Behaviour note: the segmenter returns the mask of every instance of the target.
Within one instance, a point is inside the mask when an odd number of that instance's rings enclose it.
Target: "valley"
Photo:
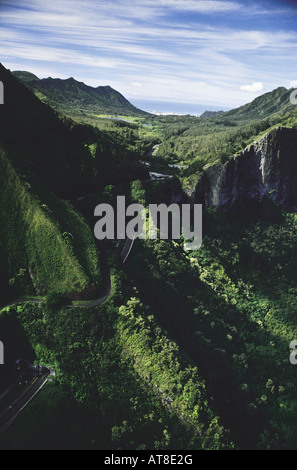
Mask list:
[[[0,79],[5,85],[5,105],[1,106],[0,157],[0,255],[1,305],[7,305],[0,313],[0,338],[5,346],[5,365],[0,368],[0,392],[9,381],[13,362],[19,358],[54,369],[57,373],[0,438],[0,449],[31,448],[48,449],[55,448],[167,450],[174,449],[296,449],[296,372],[289,360],[289,343],[296,338],[296,274],[297,244],[296,187],[297,109],[289,101],[291,90],[279,88],[258,98],[245,106],[223,113],[207,113],[201,116],[157,116],[132,108],[129,102],[109,87],[102,89],[89,87],[75,80],[41,79],[27,72],[11,73],[0,65]],[[198,250],[184,251],[183,240],[141,239],[96,242],[94,235],[94,208],[103,202],[115,208],[120,195],[130,204],[203,203],[203,244]]]

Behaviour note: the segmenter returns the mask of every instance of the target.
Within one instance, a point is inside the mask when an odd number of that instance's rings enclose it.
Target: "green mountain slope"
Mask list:
[[[0,183],[1,187],[0,202],[0,260],[1,304],[23,295],[42,295],[52,292],[66,294],[73,299],[84,299],[100,297],[101,276],[99,265],[99,254],[91,231],[82,216],[75,212],[71,205],[60,199],[61,196],[68,199],[83,191],[99,190],[120,175],[124,178],[133,177],[133,161],[116,145],[101,133],[88,126],[76,125],[72,122],[60,116],[48,106],[43,103],[8,71],[0,64],[0,79],[4,82],[5,104],[0,107]]]
[[[40,80],[39,79],[37,76],[30,72],[24,71],[14,71],[13,74],[20,80],[24,82],[28,82],[36,80]]]
[[[111,140],[108,136],[90,126],[77,125],[61,116],[47,105],[43,103],[15,77],[0,64],[0,80],[4,83],[5,95],[5,105],[0,107],[0,140],[9,152],[9,156],[18,168],[29,176],[33,174],[52,191],[68,199],[79,192],[90,192],[118,182],[120,176],[122,180],[131,180],[144,174],[143,166],[122,148]]]
[[[258,97],[251,102],[240,107],[224,113],[218,119],[224,121],[229,120],[233,120],[236,122],[245,122],[254,120],[263,119],[275,114],[283,114],[294,109],[294,106],[290,102],[289,96],[292,91],[287,89],[284,87],[280,87],[270,92],[266,93]]]
[[[25,83],[27,87],[37,95],[40,99],[54,108],[67,113],[76,112],[86,112],[89,114],[126,114],[136,116],[144,116],[149,114],[140,110],[134,106],[120,93],[109,86],[101,86],[94,88],[76,80],[72,77],[66,80],[49,78],[41,80],[37,78],[32,80],[32,75],[28,72],[13,72],[16,77]]]
[[[154,122],[158,122],[162,130],[162,144],[158,149],[158,157],[164,168],[167,163],[180,164],[183,168],[177,173],[183,183],[183,187],[187,193],[191,193],[205,165],[219,161],[224,164],[231,156],[241,152],[249,145],[269,131],[276,127],[297,128],[297,107],[290,103],[290,97],[292,89],[288,90],[284,87],[280,87],[255,99],[241,107],[223,113],[207,114],[199,118],[191,116],[160,116],[154,117]]]
[[[24,293],[31,294],[45,294],[50,291],[71,295],[74,291],[80,297],[91,293],[95,293],[100,283],[99,256],[90,230],[82,217],[73,210],[70,205],[58,200],[44,188],[40,197],[36,194],[30,184],[19,176],[5,153],[1,150],[0,159],[0,221],[1,293],[1,303],[7,299]]]

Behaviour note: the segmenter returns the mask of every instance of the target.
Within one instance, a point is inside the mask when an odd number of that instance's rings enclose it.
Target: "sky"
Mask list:
[[[143,100],[207,105],[219,109],[229,109],[249,102],[258,96],[281,86],[288,88],[297,86],[296,48],[297,44],[297,1],[195,0],[0,0],[0,61],[9,70],[28,70],[40,77],[67,78],[72,77],[92,86],[110,85],[131,101]]]

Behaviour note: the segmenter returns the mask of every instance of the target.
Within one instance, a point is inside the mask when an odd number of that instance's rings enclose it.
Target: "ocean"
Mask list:
[[[184,115],[188,114],[200,116],[204,111],[218,111],[220,110],[227,111],[227,108],[217,107],[209,105],[205,105],[189,103],[183,103],[156,101],[143,100],[137,99],[128,99],[133,105],[142,110],[155,114],[177,114]]]

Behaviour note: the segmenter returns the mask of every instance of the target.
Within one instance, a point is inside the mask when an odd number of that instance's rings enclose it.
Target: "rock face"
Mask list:
[[[297,129],[283,128],[279,127],[272,130],[247,148],[224,164],[218,162],[206,168],[198,180],[194,193],[194,200],[208,207],[212,206],[227,211],[234,206],[251,201],[262,201],[266,196],[288,210],[297,211]]]

